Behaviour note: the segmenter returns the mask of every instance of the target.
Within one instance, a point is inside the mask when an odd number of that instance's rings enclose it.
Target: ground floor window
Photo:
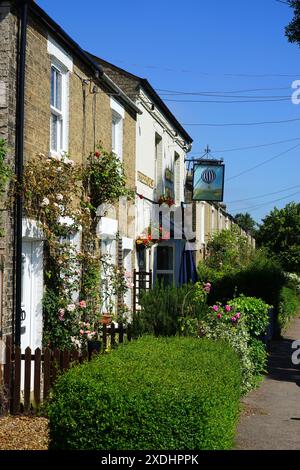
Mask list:
[[[174,282],[174,246],[157,245],[156,262],[156,279],[159,283],[163,283],[165,285],[172,285]]]

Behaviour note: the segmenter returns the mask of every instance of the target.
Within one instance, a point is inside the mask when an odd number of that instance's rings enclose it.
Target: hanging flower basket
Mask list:
[[[161,195],[158,200],[158,203],[159,205],[166,204],[170,207],[174,205],[175,205],[175,200],[169,196],[163,195]]]
[[[165,240],[169,240],[170,238],[170,232],[164,230],[162,226],[158,225],[159,226],[150,226],[144,230],[142,234],[136,239],[136,244],[145,246],[145,248],[150,248],[155,244],[159,243]]]

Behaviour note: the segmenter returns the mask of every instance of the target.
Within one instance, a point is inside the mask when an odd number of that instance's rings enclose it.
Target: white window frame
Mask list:
[[[174,286],[175,280],[175,247],[173,244],[165,245],[166,244],[162,245],[159,244],[156,249],[156,282],[158,278],[158,274],[167,274],[172,275],[172,283]],[[171,248],[172,250],[172,263],[173,269],[171,270],[160,270],[157,268],[158,256],[158,249],[159,247],[164,248]]]
[[[110,103],[112,114],[112,151],[122,162],[123,154],[123,124],[125,117],[125,110],[115,99],[111,97]]]
[[[73,71],[73,58],[64,48],[49,35],[48,37],[47,48],[51,63],[49,74],[51,80],[51,68],[54,67],[62,74],[62,107],[61,111],[51,106],[51,100],[50,103],[50,113],[60,117],[62,121],[62,133],[59,146],[57,150],[51,148],[52,144],[51,139],[51,116],[50,119],[50,146],[49,144],[50,150],[49,152],[50,156],[54,156],[58,157],[68,152],[69,130],[69,83],[70,75]]]
[[[69,72],[67,68],[54,57],[51,57],[51,65],[50,74],[52,74],[52,70],[53,68],[57,70],[57,72],[61,74],[61,110],[52,105],[50,99],[50,110],[51,114],[50,127],[50,154],[56,156],[60,156],[68,152],[68,131],[69,125],[68,120],[69,102]],[[60,122],[60,126],[58,126],[56,137],[57,139],[57,148],[52,148],[52,132],[51,128],[52,124],[52,116],[56,116]]]
[[[123,120],[122,116],[113,110],[112,111],[112,151],[122,162],[123,144]]]

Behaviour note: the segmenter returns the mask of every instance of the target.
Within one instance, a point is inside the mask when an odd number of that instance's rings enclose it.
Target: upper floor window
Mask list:
[[[112,117],[112,152],[115,153],[122,161],[122,141],[123,125],[123,121],[121,116],[115,112],[113,110]]]
[[[58,155],[68,151],[68,123],[69,101],[69,75],[73,70],[73,59],[50,35],[48,38],[48,52],[51,58],[50,81],[50,153]]]
[[[111,98],[112,122],[112,152],[118,156],[120,160],[122,160],[123,146],[123,123],[125,116],[125,111],[123,107],[113,98]]]
[[[50,104],[51,112],[50,135],[50,151],[57,153],[61,153],[67,151],[67,74],[61,67],[52,64],[51,69],[51,97]]]

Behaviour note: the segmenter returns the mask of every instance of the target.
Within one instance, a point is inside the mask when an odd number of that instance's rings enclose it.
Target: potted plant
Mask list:
[[[103,313],[101,319],[100,318],[100,323],[103,325],[107,325],[111,324],[112,319],[112,315],[108,313]]]

